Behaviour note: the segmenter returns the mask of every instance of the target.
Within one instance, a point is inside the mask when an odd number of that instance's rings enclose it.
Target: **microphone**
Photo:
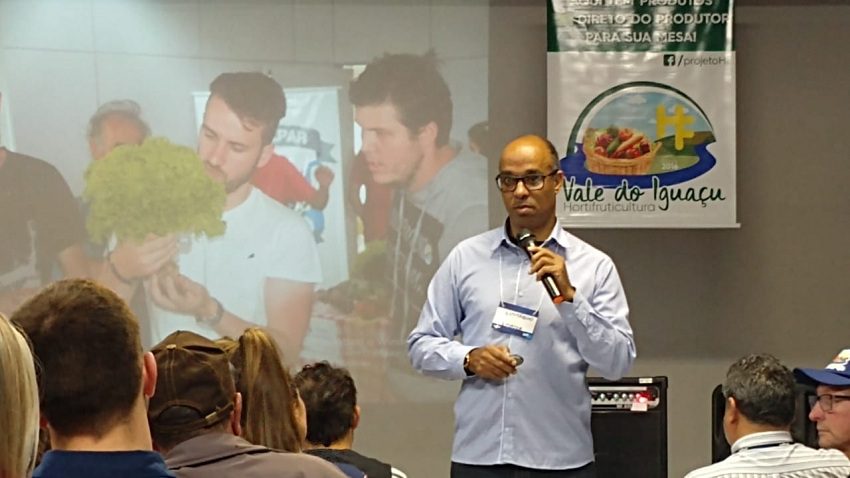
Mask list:
[[[552,301],[556,304],[563,302],[564,298],[555,281],[551,274],[543,274],[543,276],[541,281]],[[536,240],[534,236],[529,230],[524,228],[525,229],[520,230],[516,238],[519,245],[526,252],[530,259],[532,255],[532,253],[529,248],[536,245]]]

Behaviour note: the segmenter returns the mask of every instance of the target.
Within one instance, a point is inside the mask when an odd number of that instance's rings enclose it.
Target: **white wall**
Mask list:
[[[156,1],[60,0],[28,1],[0,0],[0,47],[7,58],[0,73],[8,81],[8,100],[15,110],[14,121],[18,151],[47,160],[58,167],[75,193],[82,191],[82,173],[89,162],[84,137],[87,120],[99,104],[119,97],[138,100],[155,134],[164,135],[179,143],[194,145],[195,137],[191,92],[206,90],[210,81],[222,71],[258,70],[269,72],[286,87],[343,84],[349,79],[341,65],[366,63],[385,52],[424,52],[433,47],[442,61],[442,70],[456,101],[453,137],[465,140],[467,127],[487,117],[488,2],[484,1],[415,1],[391,2],[373,0],[225,1]]]

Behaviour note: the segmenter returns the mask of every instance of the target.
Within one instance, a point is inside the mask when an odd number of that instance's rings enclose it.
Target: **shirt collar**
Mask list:
[[[793,443],[793,440],[789,431],[773,431],[753,433],[740,438],[732,445],[731,450],[732,454],[745,449]]]
[[[569,245],[569,235],[563,228],[558,219],[557,218],[555,224],[550,234],[544,242],[544,246],[554,242],[564,250],[567,250]],[[500,247],[515,248],[519,248],[508,236],[507,231],[508,221],[507,217],[504,223],[491,246],[492,251],[494,252]]]
[[[174,477],[165,464],[160,454],[152,451],[130,451],[98,452],[50,450],[46,454],[33,476],[69,476],[108,477],[116,476],[131,477]]]
[[[165,462],[170,469],[196,466],[200,463],[206,462],[213,459],[220,460],[247,453],[254,453],[271,450],[264,447],[252,444],[241,438],[230,433],[218,432],[209,432],[183,441],[168,452],[165,457]]]

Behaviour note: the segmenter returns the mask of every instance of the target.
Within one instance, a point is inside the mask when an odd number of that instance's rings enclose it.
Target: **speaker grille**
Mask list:
[[[667,377],[654,377],[648,378],[629,377],[614,381],[588,377],[588,384],[593,400],[591,420],[598,478],[629,476],[631,478],[662,478],[667,476]],[[616,394],[617,408],[610,405],[612,394]],[[625,400],[622,396],[623,390],[627,390]],[[598,399],[604,393],[606,398]]]

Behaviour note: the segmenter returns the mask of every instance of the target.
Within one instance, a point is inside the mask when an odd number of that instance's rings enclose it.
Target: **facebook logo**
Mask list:
[[[675,66],[676,64],[676,55],[674,54],[665,54],[663,57],[663,64],[666,66]]]

